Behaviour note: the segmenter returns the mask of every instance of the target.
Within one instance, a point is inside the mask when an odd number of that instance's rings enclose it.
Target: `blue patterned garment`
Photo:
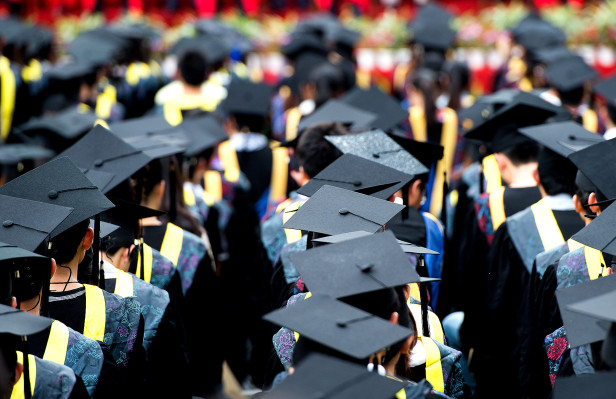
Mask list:
[[[66,355],[64,365],[72,369],[76,375],[82,379],[88,393],[92,397],[96,388],[103,365],[104,361],[104,356],[101,347],[95,340],[88,338],[72,329],[67,327],[69,332],[69,336]]]
[[[546,337],[544,343],[544,348],[547,354],[549,370],[549,376],[552,386],[553,386],[563,359],[562,356],[566,349],[570,348],[564,327],[561,327]]]
[[[200,264],[202,259],[209,256],[205,244],[201,238],[185,230],[183,232],[182,245],[178,260],[177,269],[180,274],[183,294],[185,294],[192,285],[196,271]]]
[[[34,391],[32,397],[34,399],[60,399],[69,398],[72,391],[75,385],[76,381],[75,373],[68,367],[49,361],[43,360],[34,356],[29,356],[29,360],[35,362],[36,366],[36,378],[34,382]]]
[[[144,281],[133,275],[133,294],[140,303],[141,314],[143,315],[145,323],[143,346],[147,352],[154,339],[159,327],[166,309],[170,302],[168,292]]]
[[[162,289],[167,289],[168,286],[173,276],[177,271],[175,267],[171,261],[167,258],[162,255],[158,250],[152,248],[152,272],[150,282],[150,284]]]
[[[301,206],[308,198],[301,196],[294,192],[291,193],[288,201],[286,201],[285,206],[283,210],[278,209],[278,212],[275,213],[261,223],[261,238],[263,245],[267,252],[268,258],[272,261],[272,265],[275,265],[280,258],[283,247],[288,243],[285,231],[283,227],[283,218],[286,210]]]
[[[556,271],[557,277],[557,289],[561,289],[573,286],[585,282],[590,281],[585,255],[585,250],[583,247],[568,253],[561,257]]]
[[[141,311],[139,302],[133,297],[123,298],[117,295],[103,291],[105,302],[106,310],[105,331],[103,343],[109,347],[112,356],[118,366],[125,367],[129,364],[130,357],[138,338],[138,329],[141,316]]]
[[[272,339],[275,351],[285,369],[287,369],[293,365],[293,352],[296,344],[294,332],[288,328],[282,327],[273,337]],[[299,293],[288,299],[286,307],[291,306],[300,300],[304,300],[308,293]]]

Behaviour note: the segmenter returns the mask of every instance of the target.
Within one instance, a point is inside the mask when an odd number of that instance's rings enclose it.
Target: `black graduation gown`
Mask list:
[[[200,260],[189,288],[182,297],[181,311],[180,315],[184,323],[188,345],[190,370],[189,374],[192,388],[192,394],[198,396],[207,396],[212,394],[221,382],[222,376],[222,355],[223,349],[220,344],[222,329],[218,280],[211,265],[211,260],[207,253]],[[159,226],[143,226],[143,238],[146,244],[160,251],[168,224],[164,223]]]
[[[494,234],[494,240],[488,254],[487,284],[483,293],[485,300],[478,304],[484,313],[483,319],[484,324],[477,332],[475,352],[473,361],[477,379],[477,397],[491,397],[497,392],[502,393],[502,386],[507,387],[507,397],[518,398],[529,388],[520,386],[519,380],[527,372],[526,365],[520,363],[520,345],[518,331],[525,319],[531,317],[523,304],[529,291],[530,281],[530,274],[517,251],[505,221]],[[554,211],[554,216],[559,226],[564,239],[566,240],[583,227],[583,223],[576,211]]]

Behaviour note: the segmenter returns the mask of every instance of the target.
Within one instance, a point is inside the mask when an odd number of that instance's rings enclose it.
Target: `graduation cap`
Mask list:
[[[404,206],[333,186],[325,185],[318,190],[309,200],[304,203],[282,227],[329,235],[333,235],[358,230],[363,230],[373,233],[379,230],[392,218],[402,210]]]
[[[317,353],[313,353],[295,367],[295,371],[272,390],[262,395],[262,399],[312,399],[317,398],[340,399],[352,399],[361,398],[384,399],[392,398],[407,385],[404,382],[382,376],[367,371],[365,367],[328,356]]]
[[[189,157],[197,155],[208,149],[212,148],[219,143],[228,139],[228,135],[218,120],[213,115],[204,115],[191,118],[185,118],[182,123],[168,130],[157,132],[160,134],[152,135],[159,139],[164,139],[168,134],[177,132],[185,136],[187,142],[185,148],[184,154]]]
[[[172,127],[163,116],[146,116],[124,120],[110,124],[109,130],[116,135],[122,138],[137,136],[141,136],[148,133],[161,131],[162,130],[167,130]]]
[[[227,114],[241,114],[262,116],[266,116],[269,112],[269,105],[273,90],[273,87],[265,84],[254,83],[242,80],[233,80],[228,87],[228,95],[221,105],[221,107]]]
[[[203,56],[207,63],[215,63],[224,60],[228,55],[228,49],[223,46],[220,42],[207,37],[207,36],[200,35],[195,37],[183,37],[179,40],[169,49],[168,53],[176,56],[180,58],[188,52],[198,52]]]
[[[297,190],[298,194],[304,195],[310,197],[324,185],[336,186],[385,200],[389,199],[392,195],[412,180],[414,176],[399,171],[366,159],[350,154],[344,154],[329,165],[315,176],[306,184]]]
[[[327,123],[337,122],[341,123],[351,130],[356,130],[369,128],[378,117],[375,113],[366,111],[357,107],[345,103],[340,100],[330,99],[311,114],[301,119],[298,125],[298,132],[301,132],[307,128],[315,124],[329,122]]]
[[[521,99],[514,98],[510,103],[502,107],[487,120],[466,132],[465,138],[486,143],[488,142],[491,152],[500,152],[504,150],[529,141],[534,139],[518,133],[520,128],[526,126],[531,126],[539,124],[555,114],[550,106],[540,107],[535,104],[531,104]]]
[[[378,290],[386,288],[392,288],[406,284],[420,281],[419,276],[391,232],[384,232],[339,243],[323,246],[308,250],[291,254],[290,258],[302,277],[304,282],[312,293],[328,295],[334,298],[341,298]]]
[[[616,372],[611,371],[609,372],[598,372],[591,374],[584,374],[567,377],[558,377],[555,381],[553,399],[576,399],[580,398],[591,399],[601,399],[611,397],[616,390]]]
[[[0,241],[6,243],[18,246],[29,251],[35,251],[64,220],[73,212],[73,208],[35,201],[27,199],[4,195],[0,195]]]
[[[339,149],[343,153],[349,153],[381,164],[414,176],[428,173],[429,169],[427,168],[382,131],[378,130],[349,135],[337,136],[327,136],[326,139]]]
[[[192,143],[182,129],[171,128],[168,132],[160,130],[155,132],[149,132],[143,135],[127,137],[122,139],[131,146],[143,152],[143,154],[152,159],[161,159],[173,155],[183,153],[190,147]]]
[[[428,169],[442,158],[444,153],[444,147],[439,144],[414,140],[406,137],[404,133],[396,130],[391,133],[388,133],[389,137],[391,138],[405,150],[418,160]]]
[[[616,141],[612,140],[608,140],[599,142],[574,153],[570,154],[568,158],[572,161],[579,170],[605,198],[609,199],[616,198],[616,171],[612,169],[616,163]]]
[[[116,198],[110,199],[114,203],[115,207],[102,213],[100,217],[101,221],[117,227],[112,231],[101,231],[100,237],[102,242],[101,247],[104,249],[112,247],[117,244],[130,246],[135,240],[139,224],[139,220],[154,216],[162,216],[164,212],[142,206],[136,203]]]
[[[585,62],[581,57],[577,56],[564,59],[560,61],[548,65],[546,72],[546,76],[551,85],[560,91],[565,92],[578,88],[583,87],[586,82],[595,78],[598,76],[596,71]]]
[[[564,60],[575,57],[579,57],[575,53],[563,46],[554,47],[541,49],[534,52],[532,55],[535,60],[543,64],[548,65],[558,62],[562,62]]]
[[[51,79],[63,82],[66,81],[83,78],[95,72],[94,64],[83,62],[75,62],[67,64],[59,65],[53,67],[46,72],[46,76]]]
[[[451,47],[454,43],[456,35],[456,31],[451,28],[450,24],[454,16],[440,5],[433,3],[429,3],[421,7],[414,20],[409,27],[412,32],[412,42],[424,45],[424,47],[439,50],[445,50]]]
[[[108,192],[151,161],[151,158],[146,155],[140,150],[133,147],[122,140],[100,125],[97,125],[87,134],[72,146],[59,155],[59,157],[68,157],[78,166],[85,169],[84,173],[87,178],[89,170],[106,172],[113,175],[112,180],[104,186],[97,187],[104,193]]]
[[[263,318],[270,322],[293,330],[301,334],[300,340],[304,337],[356,359],[365,359],[381,350],[406,339],[411,335],[414,331],[392,323],[359,309],[324,295],[316,294],[305,300],[299,301],[290,307],[268,313]]]
[[[315,243],[332,244],[341,243],[343,242],[373,235],[373,233],[359,230],[361,231],[356,231],[328,236],[315,238],[311,241]],[[435,251],[401,240],[397,239],[397,241],[404,253],[425,254],[439,255],[439,253]]]
[[[329,13],[319,13],[300,20],[293,32],[295,34],[304,34],[302,35],[311,34],[323,40],[329,34],[342,26],[339,20]]]
[[[121,49],[116,43],[94,35],[84,35],[76,38],[67,45],[67,53],[71,55],[78,64],[87,64],[99,66],[113,62],[118,56],[121,50]]]
[[[20,310],[12,308],[12,307],[0,304],[0,334],[8,334],[18,336],[27,336],[35,334],[49,328],[53,322],[53,320],[46,317],[36,316]]]
[[[605,98],[609,105],[616,108],[616,76],[601,81],[593,86],[594,92],[600,95]]]
[[[408,112],[402,108],[398,102],[392,97],[386,94],[375,86],[371,86],[369,90],[364,90],[358,87],[354,88],[341,98],[341,101],[361,109],[375,113],[378,118],[370,124],[374,127],[386,131],[392,129],[402,121],[408,118]]]
[[[609,206],[589,224],[572,236],[572,239],[582,244],[614,256],[616,256],[616,231],[613,226],[616,226],[616,206],[613,204]]]
[[[574,286],[563,289],[556,290],[556,296],[569,343],[572,348],[591,343],[604,340],[606,334],[606,330],[597,323],[604,319],[596,314],[605,314],[605,306],[613,305],[614,296],[608,298],[609,293],[616,292],[616,276],[607,276],[578,284]],[[579,303],[585,303],[589,300],[596,302],[599,308],[593,309],[594,313],[580,312]],[[601,303],[602,300],[606,300],[603,305]],[[587,305],[582,307],[587,310]]]
[[[98,118],[94,113],[81,111],[73,107],[62,110],[51,116],[47,116],[33,119],[19,126],[17,130],[26,135],[32,137],[34,136],[44,138],[53,143],[56,137],[68,141],[73,141],[80,137],[91,129]]]
[[[520,128],[519,132],[548,148],[563,157],[567,157],[574,152],[579,151],[594,144],[605,141],[601,136],[593,133],[585,129],[580,125],[572,121],[545,124],[531,127]]]
[[[17,143],[14,144],[8,144],[0,145],[0,164],[7,165],[12,165],[27,161],[49,159],[55,155],[52,150],[36,145]]]
[[[290,37],[289,42],[281,47],[281,53],[291,60],[297,59],[300,55],[304,55],[308,53],[314,53],[323,57],[327,54],[327,50],[322,40],[313,34],[295,34]]]
[[[550,23],[544,20],[536,14],[528,14],[517,26],[512,29],[512,35],[515,41],[527,49],[527,51],[535,51],[539,49],[553,47],[561,46],[565,45],[566,39],[566,35],[561,29]]]
[[[73,212],[50,233],[51,239],[71,227],[114,206],[99,190],[91,181],[87,179],[77,166],[66,157],[62,157],[51,161],[7,183],[0,188],[0,194],[20,198],[73,208]]]

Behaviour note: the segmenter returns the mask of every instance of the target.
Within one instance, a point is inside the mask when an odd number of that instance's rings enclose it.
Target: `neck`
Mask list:
[[[199,86],[192,86],[185,83],[183,85],[184,94],[189,95],[200,95],[201,93],[201,87]]]
[[[59,284],[51,284],[50,291],[63,291],[65,286],[59,283],[67,283],[66,289],[73,289],[78,288],[79,283],[77,279],[79,262],[76,255],[71,262],[64,264],[58,266],[55,273],[51,279],[51,283],[57,283]]]
[[[511,169],[508,178],[508,183],[509,187],[514,188],[518,188],[533,187],[537,185],[535,180],[533,176],[534,171],[537,169],[537,163],[530,163],[517,166]]]
[[[35,297],[21,302],[19,308],[21,310],[34,315],[40,315],[40,311],[41,303],[40,301],[41,297],[41,293]]]
[[[400,357],[400,353],[399,352],[396,356],[386,363],[384,365],[385,370],[387,375],[391,376],[395,376],[396,374],[396,365],[398,362]]]

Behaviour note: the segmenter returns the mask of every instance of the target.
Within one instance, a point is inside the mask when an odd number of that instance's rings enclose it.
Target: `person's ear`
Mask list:
[[[405,303],[409,300],[411,291],[411,288],[409,284],[405,284],[403,287],[403,290],[405,298]]]
[[[92,228],[88,227],[88,228],[84,237],[81,243],[82,249],[87,251],[87,250],[91,248],[94,238],[94,232]]]
[[[164,197],[166,185],[166,181],[165,180],[161,180],[161,182],[159,182],[157,188],[156,187],[158,198],[162,198]]]
[[[131,248],[122,248],[122,263],[128,263],[130,258],[130,254],[131,252],[134,247],[134,245],[131,245]]]
[[[12,296],[10,301],[9,306],[15,309],[17,309],[17,302],[16,297]]]
[[[506,165],[505,158],[501,153],[494,153],[493,155],[497,163],[498,167],[501,172],[505,169]]]
[[[15,377],[13,383],[13,385],[16,385],[21,377],[23,372],[24,368],[23,364],[17,362],[15,368]]]
[[[538,186],[539,184],[540,186],[540,179],[539,175],[538,168],[533,170],[533,178]]]
[[[601,210],[599,206],[597,205],[593,205],[589,207],[591,211],[597,215],[601,214]],[[597,199],[596,195],[593,191],[589,196],[588,203],[591,204],[598,202]]]
[[[50,261],[51,261],[50,270],[50,278],[53,278],[57,269],[57,264],[54,258],[51,258]]]
[[[392,312],[392,313],[389,319],[389,322],[393,324],[398,324],[399,316],[400,315],[396,312]]]

